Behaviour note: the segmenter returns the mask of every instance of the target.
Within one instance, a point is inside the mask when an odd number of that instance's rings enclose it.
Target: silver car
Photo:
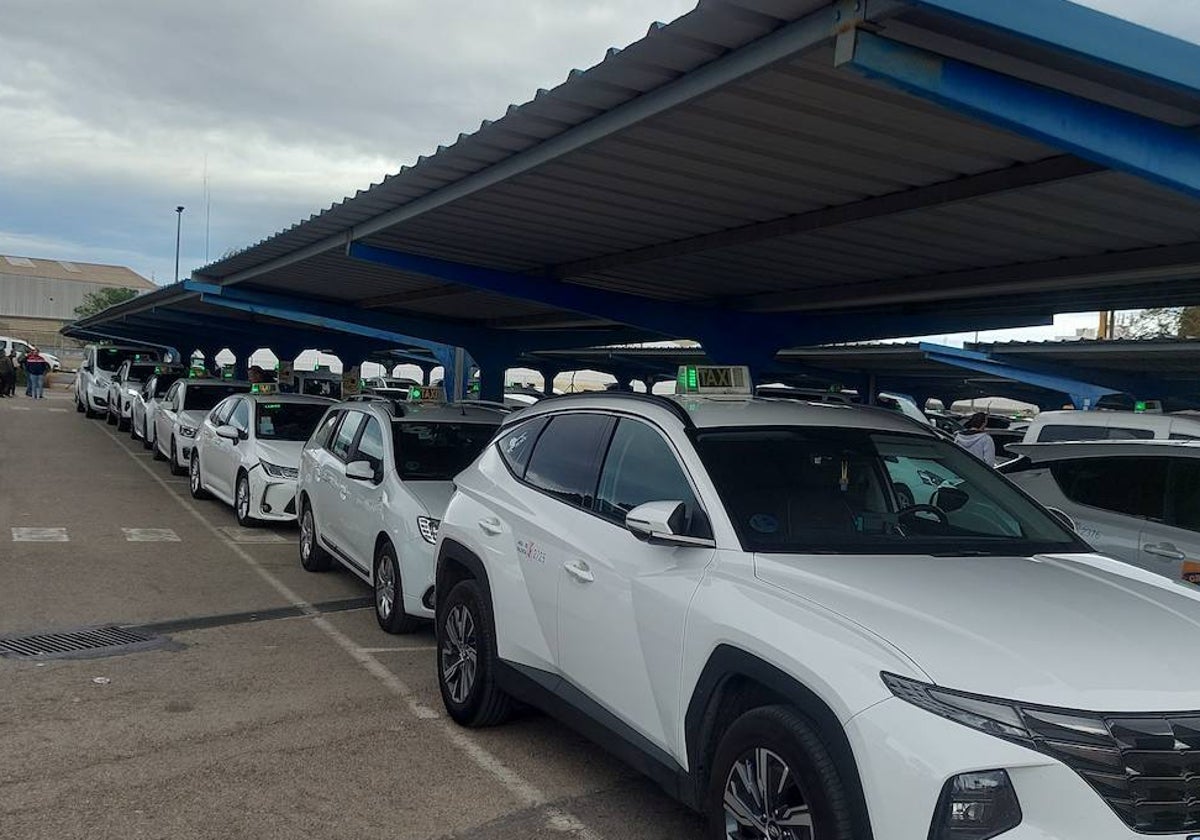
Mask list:
[[[1000,467],[1001,472],[1047,507],[1060,509],[1073,519],[1080,536],[1104,554],[1167,577],[1200,585],[1200,442],[1160,440],[1122,441],[1105,441],[1017,444],[1010,448],[1021,457]]]

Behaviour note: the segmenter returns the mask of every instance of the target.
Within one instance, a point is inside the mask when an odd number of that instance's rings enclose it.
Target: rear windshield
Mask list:
[[[159,397],[165,394],[172,384],[181,378],[181,374],[160,374],[155,381],[155,385],[154,396]]]
[[[1001,555],[1029,556],[1037,553],[1087,550],[1074,534],[980,461],[957,446],[932,437],[844,429],[756,428],[706,430],[697,434],[696,445],[746,550],[774,553]]]
[[[154,375],[157,366],[153,364],[135,364],[130,367],[127,377],[127,381],[140,382],[144,382],[150,377]]]
[[[137,350],[125,348],[99,347],[97,351],[97,364],[100,369],[108,371],[117,371],[125,361],[129,360],[154,362],[162,360],[160,351],[152,349],[141,349]]]
[[[393,437],[396,455],[396,467],[400,478],[408,480],[450,480],[469,465],[493,438],[499,425],[475,423],[441,423],[395,422],[393,426]]]
[[[256,422],[256,432],[259,439],[268,440],[307,441],[328,409],[329,404],[282,403],[261,403],[257,405]]]
[[[183,410],[210,410],[227,397],[235,394],[246,393],[250,390],[250,385],[207,385],[201,386],[191,385],[186,388]]]

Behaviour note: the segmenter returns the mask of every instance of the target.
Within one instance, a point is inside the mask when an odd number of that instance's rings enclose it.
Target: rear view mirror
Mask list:
[[[948,513],[960,510],[970,501],[970,496],[964,491],[956,487],[948,486],[942,486],[935,491],[931,499],[931,504],[943,511]]]
[[[347,464],[345,470],[347,478],[355,480],[372,481],[375,477],[375,470],[369,461],[363,460],[359,460]]]
[[[228,440],[235,441],[240,438],[240,433],[236,428],[230,425],[223,425],[217,427],[215,431],[218,436]]]
[[[685,527],[686,507],[682,501],[657,501],[645,503],[634,508],[626,514],[625,523],[628,530],[638,539],[655,544],[694,547],[712,547],[716,544],[710,539],[692,537],[681,534]]]

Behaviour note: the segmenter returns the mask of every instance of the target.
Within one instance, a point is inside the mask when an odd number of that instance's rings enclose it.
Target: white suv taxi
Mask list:
[[[454,488],[453,477],[472,462],[492,439],[506,411],[475,406],[359,401],[344,403],[330,410],[304,449],[299,470],[300,559],[305,570],[326,571],[335,559],[374,588],[376,617],[381,628],[390,633],[412,632],[422,620],[432,619],[433,574],[439,522]]]
[[[437,671],[445,708],[468,727],[498,723],[518,700],[545,708],[607,746],[710,817],[707,837],[728,840],[935,840],[1135,838],[1146,832],[1186,839],[1200,835],[1200,671],[1186,640],[1200,631],[1200,598],[1192,588],[1095,554],[1058,518],[965,451],[893,413],[871,408],[752,399],[744,368],[684,370],[676,398],[610,393],[548,399],[506,420],[493,444],[460,476],[440,528],[436,585]],[[948,478],[921,503],[899,498],[896,475],[913,473],[914,460]]]

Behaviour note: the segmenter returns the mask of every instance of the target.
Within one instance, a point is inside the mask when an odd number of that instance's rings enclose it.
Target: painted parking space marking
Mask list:
[[[174,530],[167,528],[121,528],[127,542],[181,542],[180,538]]]
[[[274,532],[243,528],[238,526],[221,526],[217,529],[228,539],[236,543],[249,544],[283,544],[291,541]]]
[[[12,538],[13,542],[68,542],[69,538],[66,527],[11,527]]]
[[[68,413],[68,409],[62,408],[50,408],[49,411],[53,413]]]
[[[12,410],[21,411],[30,411],[32,407],[26,406],[13,405],[8,407]]]

